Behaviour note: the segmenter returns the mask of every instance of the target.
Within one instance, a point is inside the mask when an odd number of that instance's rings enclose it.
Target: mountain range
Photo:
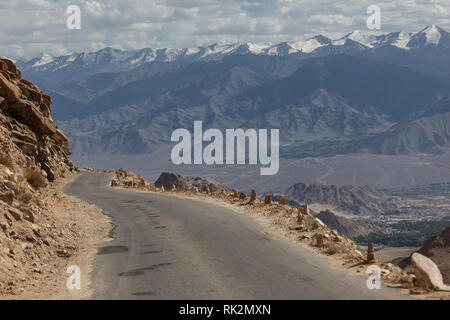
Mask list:
[[[367,186],[356,187],[348,185],[346,186],[341,186],[317,184],[312,184],[296,183],[285,190],[284,193],[293,205],[300,204],[318,204],[329,205],[333,207],[337,210],[346,212],[357,215],[363,215],[382,214],[388,211],[393,210],[398,208],[394,199],[379,191]]]
[[[317,57],[335,53],[352,54],[367,51],[375,52],[388,49],[403,51],[411,51],[424,49],[438,51],[446,51],[450,49],[450,34],[436,25],[431,25],[416,33],[397,32],[389,33],[382,33],[363,30],[356,30],[338,39],[334,39],[321,35],[315,36],[304,40],[276,43],[256,43],[252,42],[227,44],[223,43],[217,43],[207,46],[177,49],[169,48],[156,49],[152,48],[145,48],[138,50],[125,51],[108,47],[96,52],[84,52],[55,57],[45,53],[31,59],[19,59],[15,62],[28,70],[32,70],[43,75],[52,75],[51,81],[56,83],[61,80],[76,79],[79,71],[81,79],[88,75],[106,72],[118,72],[129,71],[152,62],[164,63],[191,62],[220,60],[230,55],[262,55],[283,57],[288,56]],[[76,74],[68,75],[67,71],[71,72]]]
[[[170,144],[170,133],[179,127],[192,129],[193,120],[202,120],[205,128],[280,128],[281,143],[285,146],[308,142],[320,144],[326,139],[339,139],[352,147],[342,148],[341,152],[367,152],[389,154],[439,153],[450,151],[450,33],[433,24],[416,33],[395,32],[384,34],[366,31],[355,31],[337,39],[319,35],[300,41],[283,42],[278,44],[262,43],[216,44],[203,47],[179,49],[144,49],[129,51],[107,48],[91,53],[78,53],[57,57],[45,54],[29,60],[21,59],[16,61],[25,77],[46,90],[54,99],[53,118],[68,134],[76,154],[142,154],[153,152],[161,146]]]

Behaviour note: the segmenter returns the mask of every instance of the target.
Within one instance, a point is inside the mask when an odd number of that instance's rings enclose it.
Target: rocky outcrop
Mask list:
[[[24,161],[26,167],[38,172],[48,181],[52,181],[64,174],[68,170],[74,170],[69,160],[70,153],[69,142],[64,132],[60,131],[50,117],[52,98],[46,95],[35,85],[21,78],[21,73],[10,60],[0,58],[0,121],[3,129],[2,136],[3,142],[12,141],[18,150],[11,146],[2,148],[0,158],[7,162],[2,165],[8,165],[8,158]]]
[[[195,187],[196,188],[203,192],[209,188],[210,192],[220,192],[223,190],[227,192],[231,191],[230,189],[214,180],[197,177],[186,177],[175,173],[163,172],[159,177],[155,183],[155,186],[159,188],[164,187],[165,190],[171,190],[173,184],[177,190],[187,190]]]
[[[433,237],[427,240],[422,247],[418,252],[423,255],[431,259],[437,265],[441,272],[445,283],[450,283],[450,226],[444,230],[440,233]]]
[[[416,282],[416,286],[421,289],[430,290],[435,290],[450,291],[450,286],[446,286],[443,281],[442,275],[439,269],[434,262],[430,259],[416,252],[411,255],[411,263],[414,269],[417,281]]]
[[[330,185],[314,184],[310,185],[302,183],[297,183],[289,187],[285,192],[289,203],[293,205],[304,203],[313,204],[324,204],[334,206],[336,209],[359,215],[367,215],[375,213],[382,213],[389,210],[393,210],[397,207],[393,199],[383,193],[371,188],[367,186],[360,187],[348,186],[339,187],[334,185]]]
[[[141,176],[136,174],[133,172],[121,168],[115,171],[113,179],[111,181],[111,186],[114,187],[132,188],[135,189],[155,191],[156,189],[154,184],[147,181]]]
[[[0,294],[17,294],[16,280],[20,277],[24,281],[33,281],[39,278],[35,275],[42,273],[42,268],[48,268],[54,256],[65,250],[65,256],[70,255],[70,248],[66,247],[68,241],[61,225],[51,210],[56,201],[49,200],[46,185],[76,169],[69,161],[70,149],[67,137],[53,122],[50,115],[52,99],[46,95],[35,85],[21,78],[21,73],[10,60],[0,58],[0,250]]]

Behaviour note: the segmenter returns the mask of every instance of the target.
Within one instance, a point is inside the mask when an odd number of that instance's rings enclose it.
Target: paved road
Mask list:
[[[65,192],[96,204],[107,211],[116,227],[113,232],[114,240],[101,245],[94,264],[93,281],[94,298],[101,299],[384,299],[404,299],[409,297],[396,289],[367,290],[365,277],[348,275],[346,271],[333,269],[325,260],[318,258],[305,249],[287,241],[277,239],[254,220],[228,209],[192,199],[180,199],[172,196],[109,188],[110,174],[84,172],[64,188]]]

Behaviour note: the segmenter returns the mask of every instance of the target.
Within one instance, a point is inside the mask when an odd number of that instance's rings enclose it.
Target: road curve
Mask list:
[[[327,261],[316,256],[304,248],[285,240],[278,240],[254,220],[229,209],[193,199],[182,199],[167,195],[109,188],[110,174],[84,172],[64,188],[64,192],[81,198],[102,208],[110,215],[115,226],[113,233],[114,240],[100,245],[92,276],[93,299],[407,299],[408,296],[396,289],[369,290],[366,286],[366,277],[350,275],[345,271],[332,268]]]

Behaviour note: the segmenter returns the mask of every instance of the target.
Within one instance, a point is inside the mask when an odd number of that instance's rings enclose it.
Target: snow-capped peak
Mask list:
[[[338,45],[344,45],[347,39],[351,40],[365,46],[369,48],[372,48],[379,44],[379,37],[387,34],[385,33],[374,31],[360,30],[356,30],[344,36],[343,37],[333,41],[333,44]]]
[[[33,65],[33,67],[37,67],[45,65],[50,63],[54,61],[54,57],[46,53],[44,53],[40,55],[37,60]]]
[[[427,27],[420,32],[426,35],[426,45],[435,44],[433,45],[438,45],[442,36],[441,29],[437,26],[434,24],[432,25]]]
[[[127,51],[108,47],[95,52],[81,53],[73,53],[59,57],[53,57],[47,53],[30,60],[19,60],[20,64],[25,68],[32,68],[53,71],[69,68],[73,70],[90,68],[94,70],[109,71],[123,71],[130,70],[143,64],[158,61],[162,62],[181,61],[218,60],[230,55],[265,55],[278,56],[297,55],[301,56],[306,55],[316,56],[330,52],[341,52],[350,53],[354,50],[361,51],[382,47],[396,47],[402,50],[422,49],[428,46],[435,46],[443,50],[450,49],[450,35],[444,30],[435,25],[431,25],[416,33],[397,32],[385,33],[377,31],[357,30],[347,34],[307,35],[302,39],[277,43],[259,42],[231,43],[218,42],[210,45],[180,49],[174,48],[163,48],[157,49],[147,48]]]
[[[319,35],[314,37],[304,40],[289,42],[288,44],[294,49],[300,52],[305,53],[310,53],[319,48],[323,46],[328,45],[331,41],[331,40],[323,36]]]
[[[433,24],[416,33],[412,34],[411,39],[412,40],[408,43],[408,47],[413,48],[423,48],[429,46],[436,46],[436,47],[440,46],[444,38],[448,41],[449,35],[446,31],[437,26]]]

